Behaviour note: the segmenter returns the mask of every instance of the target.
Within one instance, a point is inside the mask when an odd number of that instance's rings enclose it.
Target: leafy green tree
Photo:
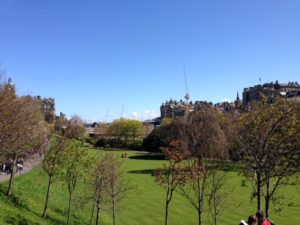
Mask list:
[[[123,140],[125,143],[125,145],[128,144],[128,141],[132,141],[136,139],[138,137],[142,136],[144,132],[144,128],[141,122],[140,121],[127,119],[122,118],[117,120],[113,121],[112,125],[108,128],[107,133],[106,135],[115,138],[117,138],[116,139],[119,145]]]
[[[270,201],[276,201],[276,194],[278,189],[288,183],[287,178],[292,176],[298,172],[300,167],[300,142],[299,121],[297,115],[295,102],[276,99],[271,105],[265,100],[260,103],[253,104],[250,111],[241,116],[236,125],[236,132],[234,138],[235,142],[238,147],[236,150],[240,161],[243,165],[244,174],[246,178],[250,180],[253,185],[253,195],[257,200],[257,209],[262,210],[262,197],[265,201],[265,208],[266,216],[269,216]]]
[[[61,172],[62,177],[64,180],[66,184],[69,196],[68,204],[67,221],[67,225],[71,224],[70,223],[71,208],[73,200],[75,189],[79,181],[84,179],[88,168],[89,168],[92,162],[92,158],[88,157],[87,152],[82,146],[82,143],[78,141],[73,140],[73,141],[69,143],[65,151],[64,150],[63,163],[64,166],[62,171]]]
[[[42,169],[44,170],[48,177],[48,184],[45,201],[45,204],[42,216],[44,218],[48,217],[47,216],[49,200],[51,193],[51,188],[53,183],[55,179],[55,177],[59,176],[64,165],[64,152],[66,149],[68,145],[68,141],[65,137],[56,135],[52,135],[51,143],[49,149],[46,153],[44,158],[42,162]]]

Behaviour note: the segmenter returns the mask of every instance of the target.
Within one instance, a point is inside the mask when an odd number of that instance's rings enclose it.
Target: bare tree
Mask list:
[[[133,189],[134,187],[129,184],[128,181],[126,181],[124,177],[124,173],[122,167],[122,161],[114,155],[111,154],[106,157],[109,157],[110,163],[108,167],[108,190],[107,192],[111,200],[112,207],[113,225],[116,225],[116,220],[117,210],[121,201],[125,198],[126,194],[129,190]]]
[[[185,176],[182,175],[182,166],[181,168],[180,163],[185,157],[185,156],[182,151],[174,150],[180,146],[179,143],[174,141],[171,145],[172,151],[168,148],[161,148],[162,151],[166,156],[169,160],[168,159],[168,164],[164,164],[162,169],[159,169],[156,171],[155,182],[166,189],[165,210],[165,225],[168,225],[169,206],[173,197],[173,193],[180,184],[183,185],[185,184]]]
[[[236,151],[239,156],[239,160],[243,163],[244,173],[245,177],[249,179],[253,185],[253,193],[257,200],[257,209],[262,210],[262,199],[264,196],[265,204],[265,208],[266,216],[269,216],[270,201],[275,200],[276,193],[279,187],[287,184],[287,178],[292,176],[299,171],[300,165],[299,161],[300,155],[299,121],[295,109],[295,102],[291,102],[277,99],[271,105],[264,101],[259,104],[253,104],[250,111],[241,116],[236,127],[235,141],[238,147]]]
[[[93,187],[94,191],[93,196],[93,208],[91,221],[93,221],[95,206],[96,208],[96,223],[94,224],[99,225],[100,223],[100,212],[103,210],[106,197],[108,189],[109,179],[109,165],[111,162],[111,156],[107,154],[105,154],[100,160],[98,163],[94,172],[93,183]]]
[[[215,167],[211,163],[207,163],[205,159],[226,159],[228,155],[226,146],[227,140],[219,124],[218,119],[217,112],[209,107],[205,107],[198,111],[193,112],[188,115],[185,121],[185,125],[181,130],[181,139],[183,142],[183,150],[188,151],[190,156],[187,162],[186,173],[187,178],[186,180],[186,184],[180,186],[180,192],[190,203],[197,212],[198,218],[198,224],[202,225],[202,216],[205,209],[204,205],[206,196],[208,196],[209,191],[209,177],[213,174]]]
[[[68,138],[71,139],[78,139],[82,137],[84,135],[85,129],[83,121],[78,115],[73,115],[69,121],[67,123],[63,131],[63,135]]]
[[[225,194],[223,190],[224,188],[226,179],[226,175],[223,173],[218,172],[220,171],[214,171],[211,176],[210,178],[210,182],[208,203],[210,212],[212,216],[213,222],[214,225],[218,225],[219,223],[218,224],[219,217],[223,209],[224,201],[226,197],[226,192]]]

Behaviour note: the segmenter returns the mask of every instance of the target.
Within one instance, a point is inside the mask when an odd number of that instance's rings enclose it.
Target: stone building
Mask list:
[[[164,117],[173,118],[180,118],[184,116],[186,111],[185,102],[182,100],[178,101],[170,99],[171,100],[167,101],[161,105],[160,109],[161,113],[161,118],[166,118]],[[190,101],[190,106],[192,110],[192,107],[193,103],[191,102]]]
[[[244,88],[242,101],[240,98],[238,92],[235,102],[227,102],[225,101],[220,103],[214,104],[210,102],[204,101],[198,101],[192,102],[191,100],[189,105],[190,111],[195,111],[199,110],[204,107],[211,107],[223,113],[235,111],[241,111],[248,110],[252,101],[261,101],[262,95],[268,97],[270,102],[272,102],[272,99],[278,96],[284,97],[288,99],[292,99],[300,101],[300,86],[297,82],[279,83],[277,80],[276,82],[266,83],[262,85],[255,85],[254,87]],[[171,118],[183,118],[186,113],[186,103],[182,100],[178,101],[170,99],[161,105],[160,109],[161,113],[161,119],[166,117]]]
[[[232,110],[240,109],[242,104],[240,98],[239,100],[239,95],[237,95],[237,99],[233,102],[225,102],[214,104],[212,102],[202,101],[196,101],[194,102],[190,101],[189,106],[189,111],[195,111],[203,109],[201,108],[206,108],[208,107],[213,108],[223,113],[228,112]],[[186,103],[182,100],[178,101],[170,99],[171,100],[167,101],[161,105],[160,109],[161,113],[161,119],[166,118],[164,117],[172,118],[176,118],[176,119],[185,117],[186,111]]]
[[[254,87],[244,88],[243,95],[243,107],[247,107],[251,101],[260,101],[262,96],[263,95],[269,98],[270,101],[276,97],[281,96],[281,97],[290,98],[298,98],[300,95],[300,86],[297,82],[279,83],[277,80],[276,82],[266,83],[262,85],[255,85]]]
[[[55,119],[55,99],[53,98],[41,98],[41,96],[36,96],[35,98],[39,103],[40,101],[41,107],[41,111],[44,115],[45,119],[48,123],[54,123]]]

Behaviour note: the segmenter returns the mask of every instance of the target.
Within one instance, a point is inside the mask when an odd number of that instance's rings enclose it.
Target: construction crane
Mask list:
[[[190,112],[190,97],[188,92],[187,79],[185,67],[184,68],[184,72],[185,88],[186,92],[185,97],[184,97],[186,101],[185,104],[185,110],[186,114]]]

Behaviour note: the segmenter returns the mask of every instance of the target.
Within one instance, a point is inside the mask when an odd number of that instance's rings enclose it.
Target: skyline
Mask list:
[[[278,81],[280,82],[299,81],[300,41],[300,1],[209,1],[180,1],[174,0],[141,2],[132,0],[103,2],[89,1],[20,1],[2,0],[0,4],[0,68],[6,71],[6,78],[11,77],[17,88],[19,94],[38,95],[55,98],[57,115],[61,111],[69,116],[76,114],[87,120],[96,121],[104,121],[109,110],[109,121],[120,117],[123,105],[125,117],[142,119],[152,114],[156,116],[160,115],[159,108],[162,103],[171,98],[175,100],[184,99],[185,89],[183,66],[186,70],[188,87],[192,102],[199,99],[216,103],[226,99],[234,100],[238,90],[241,98],[243,88],[258,84],[260,77],[262,83]]]

